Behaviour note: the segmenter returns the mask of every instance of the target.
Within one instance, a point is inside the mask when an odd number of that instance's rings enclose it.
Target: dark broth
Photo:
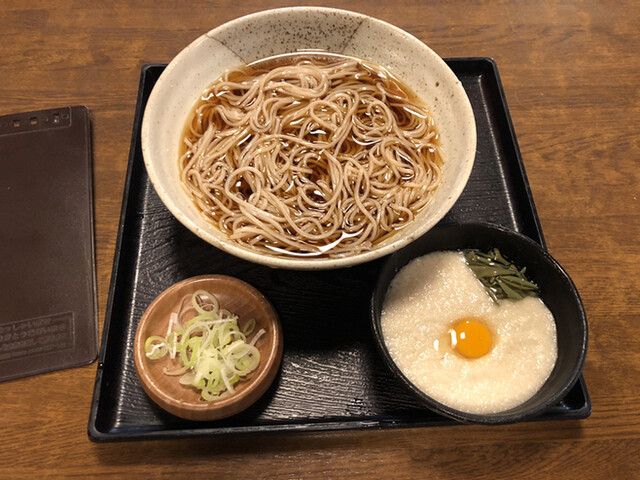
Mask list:
[[[233,82],[242,83],[279,67],[297,64],[302,61],[309,61],[316,65],[331,65],[355,58],[326,52],[309,51],[279,55],[259,60],[251,63],[233,73],[228,79]],[[376,74],[376,81],[382,82],[387,90],[399,96],[406,97],[411,101],[417,104],[424,105],[417,95],[409,88],[385,69],[367,61],[364,65],[370,65],[375,68],[370,71]],[[343,232],[339,239],[328,244],[320,242],[316,243],[310,241],[306,243],[316,251],[311,252],[303,252],[286,250],[276,245],[263,245],[277,255],[284,255],[322,257],[332,256],[332,248],[342,242],[349,242],[349,239],[357,235]],[[195,140],[191,133],[191,128],[197,121],[196,112],[200,106],[208,101],[208,97],[203,94],[193,107],[183,130],[183,138]],[[234,194],[238,194],[246,200],[253,193],[247,183],[242,180],[236,185]],[[384,241],[407,225],[403,225],[389,232],[385,232],[373,241],[374,246]],[[407,114],[401,107],[389,106],[396,118],[406,118]],[[198,207],[210,221],[212,225],[219,229],[217,220],[209,213]],[[188,148],[184,141],[180,150],[180,158],[187,154]],[[436,164],[442,167],[443,159],[437,154]],[[434,143],[439,144],[439,136],[436,132],[436,139]],[[415,211],[414,215],[423,210],[426,205],[419,210]],[[289,231],[292,236],[297,234],[293,231]],[[250,248],[252,246],[239,243]]]

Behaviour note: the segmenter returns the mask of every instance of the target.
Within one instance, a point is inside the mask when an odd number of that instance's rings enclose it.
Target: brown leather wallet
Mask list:
[[[97,327],[92,178],[91,133],[89,111],[83,105],[0,116],[0,381],[91,363],[97,356]]]

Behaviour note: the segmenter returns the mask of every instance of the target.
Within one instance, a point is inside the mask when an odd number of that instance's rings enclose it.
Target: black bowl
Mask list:
[[[390,256],[382,268],[371,301],[371,314],[374,334],[379,348],[388,366],[418,397],[428,407],[436,412],[464,423],[501,424],[522,421],[540,414],[563,398],[577,381],[581,373],[587,352],[588,332],[586,315],[577,290],[569,276],[553,257],[537,243],[523,235],[495,225],[471,223],[450,223],[438,226],[408,246]],[[411,383],[393,361],[388,351],[382,334],[380,322],[383,302],[390,283],[398,272],[413,259],[435,251],[476,249],[486,251],[496,247],[507,259],[520,267],[526,266],[526,276],[539,286],[539,295],[554,316],[557,331],[558,357],[552,373],[540,390],[531,398],[518,406],[502,412],[491,414],[471,414],[454,409],[431,398]]]

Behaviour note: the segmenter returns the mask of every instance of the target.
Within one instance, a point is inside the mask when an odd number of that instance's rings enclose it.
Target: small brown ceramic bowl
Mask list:
[[[278,316],[269,301],[254,287],[236,278],[219,275],[208,275],[189,278],[175,284],[160,294],[150,305],[142,316],[137,329],[134,346],[135,365],[142,387],[152,400],[165,410],[179,417],[190,420],[208,421],[225,418],[239,413],[257,401],[266,391],[273,381],[280,366],[283,348],[282,331]],[[177,312],[184,296],[202,289],[214,294],[222,307],[239,316],[238,324],[240,328],[252,318],[256,321],[255,333],[262,328],[267,332],[255,343],[262,356],[258,368],[234,386],[236,393],[217,401],[209,402],[201,399],[198,389],[178,383],[180,376],[170,376],[163,373],[163,368],[175,369],[179,364],[167,355],[155,361],[146,357],[144,347],[146,339],[153,335],[167,336],[169,327],[169,319],[172,312]]]

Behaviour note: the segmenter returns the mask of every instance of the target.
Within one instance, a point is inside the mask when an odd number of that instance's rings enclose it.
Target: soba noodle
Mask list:
[[[407,88],[381,67],[348,57],[294,56],[284,60],[265,62],[228,70],[205,91],[185,129],[185,149],[179,161],[182,183],[206,218],[235,241],[271,254],[317,255],[330,256],[349,254],[368,249],[411,222],[429,201],[440,182],[443,155],[432,116]]]

